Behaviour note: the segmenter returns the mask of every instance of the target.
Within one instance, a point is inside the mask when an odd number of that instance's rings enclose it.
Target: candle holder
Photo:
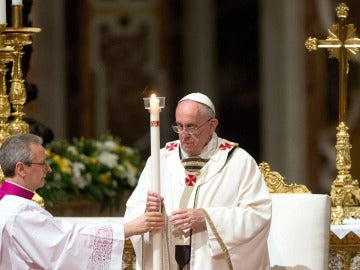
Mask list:
[[[147,97],[149,98],[143,98],[144,104],[145,109],[146,109],[150,110],[151,108],[151,101],[152,97]],[[159,99],[159,106],[160,112],[165,106],[165,97],[155,97],[158,101]]]
[[[9,98],[7,94],[6,83],[6,76],[7,70],[6,64],[13,61],[13,56],[14,48],[5,45],[5,36],[3,32],[6,26],[4,23],[0,27],[0,146],[6,138],[10,136],[8,129],[8,118],[11,112]]]
[[[29,126],[23,119],[23,109],[27,96],[23,76],[21,60],[24,53],[23,50],[24,46],[32,44],[32,35],[41,31],[41,28],[27,27],[22,27],[22,5],[12,5],[12,27],[8,27],[3,30],[6,35],[5,44],[14,48],[13,55],[13,64],[11,76],[11,84],[9,96],[10,102],[14,111],[12,114],[14,118],[12,122],[9,125],[9,130],[10,134],[14,134],[29,133]]]

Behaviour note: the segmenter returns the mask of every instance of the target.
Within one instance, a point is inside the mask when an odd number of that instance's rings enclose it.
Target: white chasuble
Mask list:
[[[186,208],[202,208],[206,216],[206,231],[192,232],[191,237],[191,246],[190,269],[195,270],[237,269],[242,270],[265,270],[269,269],[267,242],[271,218],[271,199],[263,177],[256,162],[248,153],[231,142],[218,138],[217,149],[198,175],[190,175],[186,173],[179,156],[179,141],[167,143],[160,153],[160,164],[161,194],[164,198],[164,208],[166,224],[162,237],[162,252],[163,270],[177,270],[177,265],[175,258],[175,246],[183,233],[174,228],[168,220],[172,212],[178,209],[183,202],[187,201]],[[127,209],[125,215],[125,220],[129,220],[143,213],[146,209],[147,190],[151,190],[151,158],[149,158],[140,178],[138,185],[127,202]],[[152,246],[150,232],[140,236],[131,237],[137,256],[137,269],[152,270]],[[192,190],[189,195],[184,190],[192,185]]]
[[[0,228],[2,232],[0,236],[1,243],[0,252],[0,269],[13,270],[22,270],[33,269],[40,270],[44,269],[51,270],[81,270],[79,269],[90,270],[121,269],[122,265],[122,257],[124,245],[124,235],[123,226],[118,224],[98,224],[94,225],[88,224],[70,224],[54,218],[51,214],[30,200],[20,197],[12,195],[6,195],[0,202]]]

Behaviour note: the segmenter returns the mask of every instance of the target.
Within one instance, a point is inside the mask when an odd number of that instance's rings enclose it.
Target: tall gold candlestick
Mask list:
[[[13,55],[14,59],[11,76],[11,86],[9,95],[10,101],[14,111],[13,114],[14,120],[9,125],[9,130],[10,134],[29,133],[29,126],[23,119],[23,107],[26,101],[27,96],[23,77],[22,66],[22,62],[21,60],[24,53],[23,49],[25,45],[29,45],[33,42],[31,38],[33,34],[41,31],[41,28],[26,27],[22,27],[22,5],[13,5],[12,10],[13,26],[5,29],[4,32],[6,35],[5,44],[14,48]]]
[[[31,36],[35,33],[40,32],[41,28],[26,27],[22,27],[22,5],[12,5],[12,27],[5,28],[0,26],[3,31],[1,31],[0,43],[2,42],[7,46],[10,46],[11,50],[7,47],[3,53],[0,52],[0,76],[2,81],[0,83],[0,130],[2,125],[6,131],[4,131],[4,137],[0,137],[4,139],[9,135],[23,133],[29,133],[29,126],[22,118],[24,114],[22,111],[26,100],[26,91],[24,83],[21,61],[23,53],[23,46],[32,44]],[[6,69],[1,67],[1,63],[11,58],[13,62],[11,77],[11,85],[9,98],[6,94],[6,86],[5,79]],[[36,193],[35,194],[32,200],[38,203],[42,207],[44,207],[44,199]],[[14,119],[9,125],[6,122],[10,113],[10,107],[9,100],[15,112],[13,113]],[[2,171],[0,169],[0,184],[4,177]]]
[[[8,130],[8,118],[10,115],[11,110],[10,109],[10,105],[9,98],[7,94],[6,83],[6,78],[5,80],[7,69],[5,65],[13,60],[13,48],[5,45],[5,37],[3,33],[4,29],[5,29],[5,25],[0,25],[0,146],[3,142],[10,134]]]

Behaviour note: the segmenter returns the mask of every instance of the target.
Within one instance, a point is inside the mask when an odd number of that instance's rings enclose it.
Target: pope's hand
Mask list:
[[[125,236],[126,238],[131,236],[134,235],[141,234],[150,231],[157,231],[161,229],[164,225],[164,217],[162,213],[158,212],[148,212],[136,218],[129,222],[124,224],[124,228]]]
[[[156,192],[150,191],[148,191],[147,196],[146,207],[146,211],[148,212],[152,212],[157,211],[157,212],[161,211],[162,206],[164,198],[159,196]]]
[[[194,233],[195,232],[206,230],[206,225],[205,216],[202,210],[190,208],[186,208],[188,209],[180,209],[172,212],[169,220],[172,224],[172,225],[176,227],[180,230],[192,229]]]

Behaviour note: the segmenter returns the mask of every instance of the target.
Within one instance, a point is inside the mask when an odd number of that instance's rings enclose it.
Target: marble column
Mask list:
[[[202,92],[210,96],[213,100],[216,107],[217,93],[216,66],[216,5],[214,0],[199,0],[195,1],[191,0],[183,0],[183,12],[184,16],[183,21],[183,31],[184,79],[184,92],[197,91]]]
[[[262,139],[262,159],[270,163],[273,169],[279,171],[288,179],[294,182],[303,183],[307,180],[306,169],[306,111],[304,71],[305,59],[303,11],[304,7],[303,1],[289,0],[280,0],[272,1],[262,0],[260,6],[261,30],[260,34],[261,46],[261,109],[262,129],[261,133]]]

